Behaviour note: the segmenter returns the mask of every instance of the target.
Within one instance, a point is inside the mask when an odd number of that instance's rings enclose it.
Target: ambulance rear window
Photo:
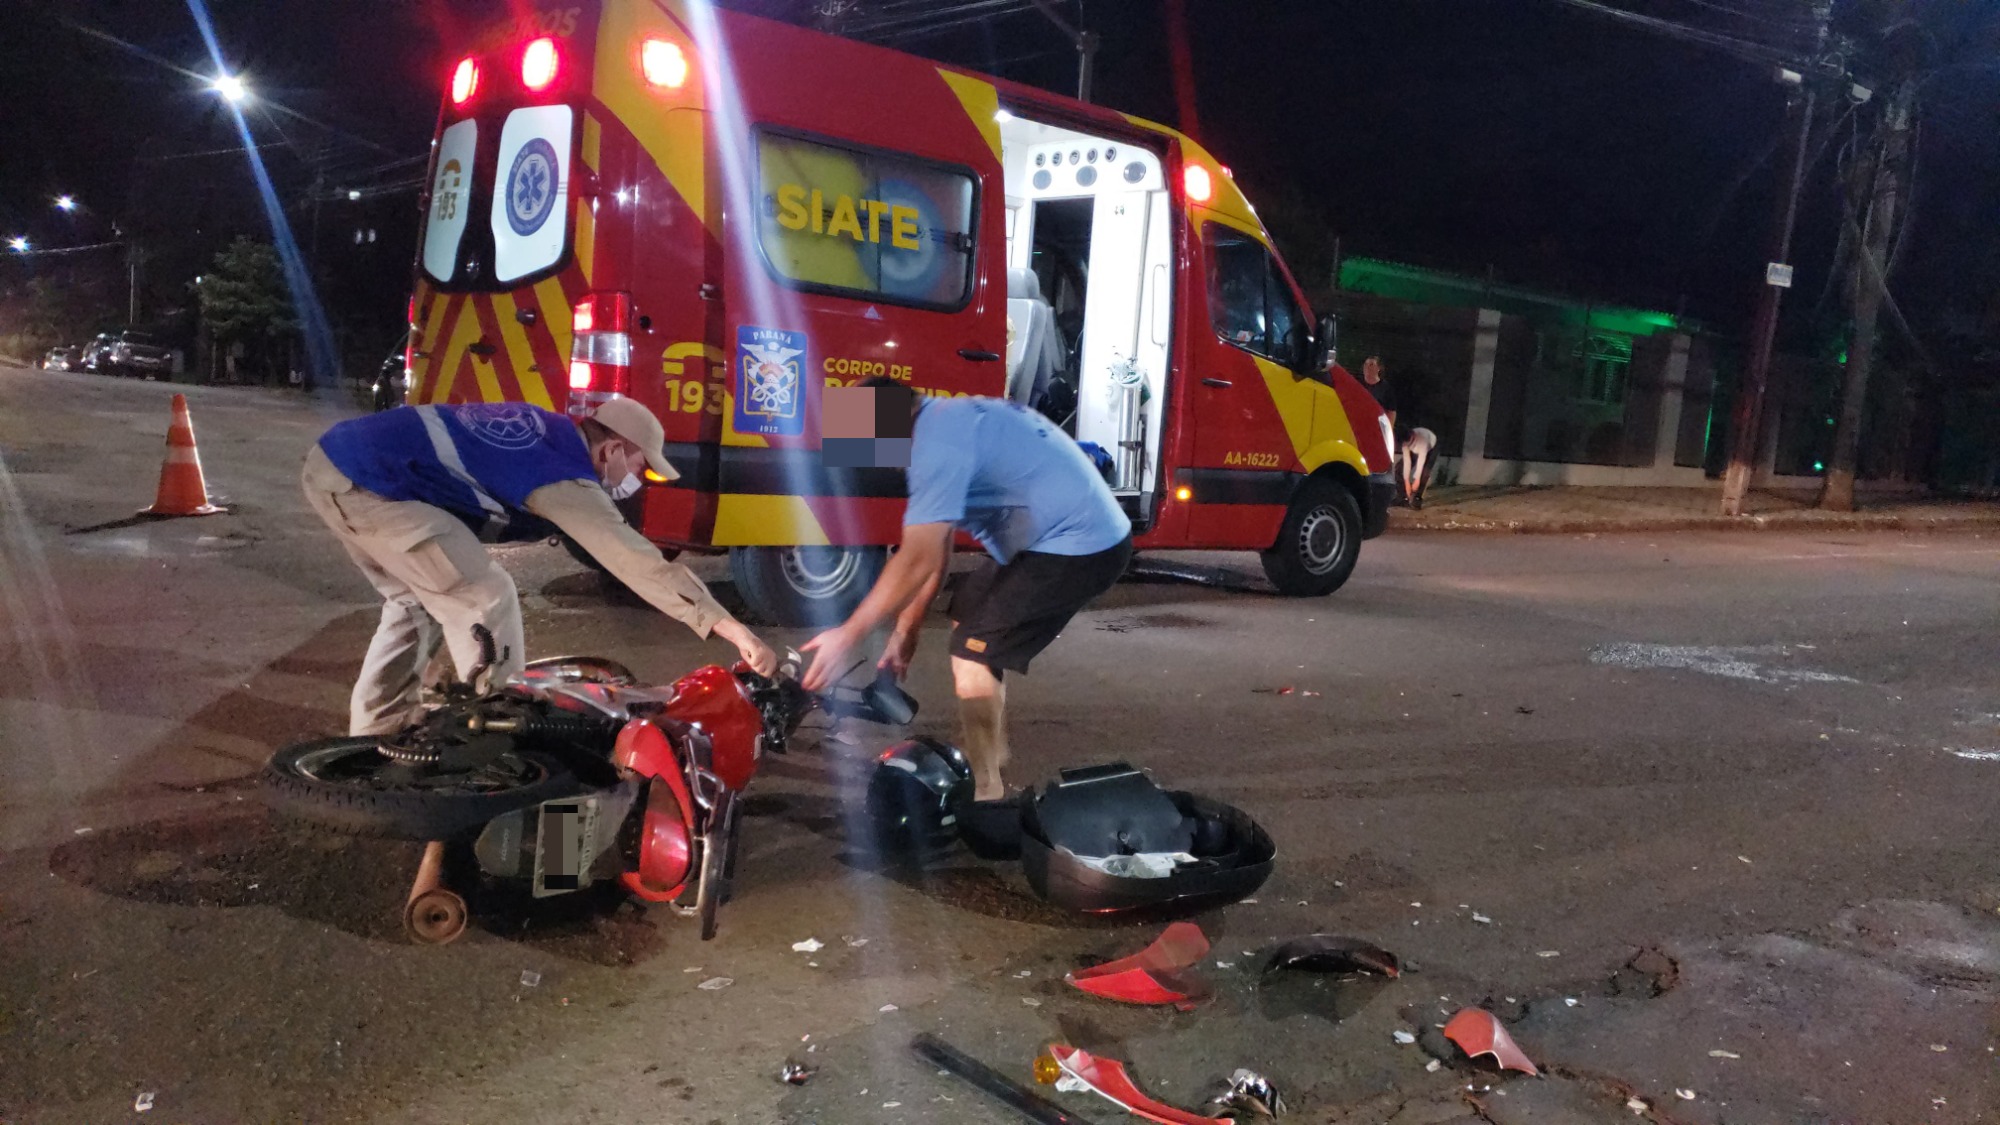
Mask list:
[[[969,170],[900,154],[858,149],[787,134],[759,132],[759,243],[773,273],[800,288],[934,309],[958,309],[968,300],[974,265],[977,181]]]

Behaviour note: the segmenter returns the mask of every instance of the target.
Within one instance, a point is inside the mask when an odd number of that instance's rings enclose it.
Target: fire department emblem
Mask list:
[[[535,137],[522,146],[514,160],[508,179],[506,210],[509,225],[518,236],[531,236],[544,225],[554,210],[557,194],[558,159],[554,147],[545,139]]]
[[[804,358],[809,348],[805,334],[743,325],[738,332],[738,382],[735,401],[735,426],[740,433],[799,436],[803,431]]]
[[[504,404],[467,404],[455,408],[454,417],[474,438],[488,445],[507,451],[520,451],[531,447],[541,441],[547,429],[542,413],[528,404],[508,403]]]

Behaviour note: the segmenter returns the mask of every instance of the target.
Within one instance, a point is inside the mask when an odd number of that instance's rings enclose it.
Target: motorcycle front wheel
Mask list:
[[[508,749],[479,770],[449,773],[400,762],[380,752],[381,738],[351,737],[304,742],[276,752],[258,778],[266,802],[278,813],[348,833],[408,840],[448,840],[474,832],[497,816],[551,799],[575,795],[587,788],[558,757],[533,750]]]

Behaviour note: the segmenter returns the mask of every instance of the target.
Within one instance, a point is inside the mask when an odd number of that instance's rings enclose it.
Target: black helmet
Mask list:
[[[960,749],[930,738],[917,738],[894,745],[881,754],[867,791],[867,808],[880,846],[886,851],[924,856],[943,851],[957,838],[957,813],[962,803],[970,799],[974,788],[969,762]]]

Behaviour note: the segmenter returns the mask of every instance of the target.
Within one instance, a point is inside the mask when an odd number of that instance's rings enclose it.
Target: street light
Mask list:
[[[24,253],[28,251],[30,247],[28,239],[23,236],[15,236],[8,240],[9,247],[14,251],[20,253]]]
[[[57,197],[55,200],[55,206],[60,210],[66,212],[73,212],[77,209],[77,204],[73,196],[65,194]]]
[[[241,78],[235,75],[224,74],[217,77],[211,84],[211,88],[233,104],[242,104],[249,96],[249,91]]]

